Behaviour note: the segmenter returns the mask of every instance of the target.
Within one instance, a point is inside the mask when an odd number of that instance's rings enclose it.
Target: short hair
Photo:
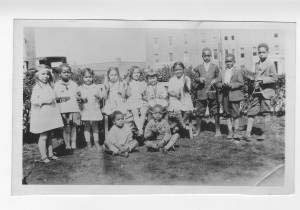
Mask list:
[[[259,44],[257,49],[259,50],[261,48],[265,48],[268,53],[269,49],[269,46],[265,43],[261,43]]]
[[[234,54],[230,54],[230,53],[226,55],[225,58],[225,62],[226,60],[226,58],[231,57],[234,63],[235,61],[235,55]]]
[[[82,76],[84,76],[87,71],[92,77],[95,75],[93,70],[89,68],[84,68],[82,71]]]
[[[124,118],[124,114],[120,111],[119,110],[115,110],[112,114],[112,121],[114,122],[116,118],[117,115],[122,115]]]
[[[183,63],[178,61],[179,62],[175,62],[172,67],[172,71],[174,71],[174,70],[178,65],[183,68],[184,71],[185,67]]]
[[[209,51],[211,55],[212,53],[212,52],[210,48],[206,47],[202,49],[202,57],[204,55],[205,51]]]
[[[72,68],[70,67],[71,66],[66,63],[61,63],[63,64],[59,65],[58,70],[59,68],[59,73],[61,73],[63,68],[68,68],[70,72],[72,72]]]

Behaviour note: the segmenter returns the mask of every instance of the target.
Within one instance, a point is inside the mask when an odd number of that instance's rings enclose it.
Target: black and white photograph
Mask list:
[[[285,194],[291,191],[294,180],[293,169],[293,116],[294,99],[288,97],[289,87],[294,86],[295,66],[295,23],[281,22],[228,22],[206,21],[140,21],[118,20],[24,20],[14,20],[14,77],[20,82],[15,102],[19,110],[15,112],[13,148],[13,186],[34,192],[36,188],[46,193],[50,187],[87,186],[97,186],[98,192],[109,186],[118,186],[132,188],[143,186],[155,187],[155,192],[160,192],[159,186],[167,187],[170,192],[177,187],[184,187],[181,193],[204,192],[207,187],[211,189],[222,189],[221,193],[252,193]]]

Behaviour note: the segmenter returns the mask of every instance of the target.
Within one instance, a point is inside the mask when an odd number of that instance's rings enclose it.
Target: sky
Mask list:
[[[104,62],[115,61],[118,56],[124,61],[145,61],[146,53],[146,34],[144,29],[125,29],[83,28],[35,28],[36,57],[51,56],[66,56],[68,63],[73,64],[99,63]]]

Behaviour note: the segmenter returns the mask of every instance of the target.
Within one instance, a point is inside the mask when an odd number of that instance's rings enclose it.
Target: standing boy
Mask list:
[[[80,118],[79,107],[77,102],[78,86],[75,82],[71,80],[72,71],[70,66],[66,64],[62,64],[59,68],[60,70],[60,79],[55,84],[55,91],[57,99],[64,124],[63,132],[63,136],[67,150],[76,149],[76,143],[77,133],[76,129],[80,122]]]
[[[268,123],[270,119],[271,105],[271,98],[275,96],[275,84],[277,80],[277,76],[275,66],[268,58],[269,48],[267,44],[263,43],[258,45],[258,51],[259,61],[255,65],[254,87],[254,90],[252,95],[252,99],[247,114],[248,118],[247,129],[245,135],[245,139],[251,141],[251,133],[255,117],[259,114],[263,114],[265,117],[263,132],[265,132],[266,123]],[[257,138],[257,140],[264,140],[265,136],[264,133]]]
[[[196,92],[196,96],[195,103],[197,119],[198,129],[199,129],[197,133],[199,133],[201,129],[201,121],[205,114],[208,105],[210,115],[214,116],[215,122],[216,131],[215,135],[216,137],[221,135],[219,121],[219,107],[217,98],[217,94],[215,88],[215,82],[219,75],[219,67],[211,62],[212,51],[208,48],[204,48],[202,51],[202,56],[204,63],[200,65],[194,69],[195,77],[192,78],[192,87]]]
[[[232,53],[225,56],[225,69],[221,73],[219,77],[217,85],[221,90],[223,98],[223,105],[225,116],[227,119],[227,123],[229,132],[227,138],[230,139],[239,139],[238,131],[239,129],[240,107],[240,103],[244,98],[242,90],[244,84],[242,72],[234,66],[235,62],[235,57]],[[233,128],[232,123],[234,123],[234,132]]]

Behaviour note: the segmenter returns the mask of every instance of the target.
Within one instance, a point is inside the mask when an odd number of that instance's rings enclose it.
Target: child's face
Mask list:
[[[61,76],[62,80],[67,81],[69,81],[71,77],[71,70],[67,67],[63,67],[61,70]]]
[[[177,65],[174,70],[176,77],[179,78],[183,75],[184,71],[184,69],[179,65]]]
[[[86,85],[91,85],[93,83],[93,79],[92,75],[88,72],[86,71],[84,75],[83,80]]]
[[[116,70],[111,70],[108,76],[109,76],[109,80],[114,83],[118,81],[118,74]]]
[[[233,57],[229,56],[225,58],[225,62],[226,68],[231,69],[233,67],[234,63]]]
[[[155,76],[148,76],[148,81],[149,85],[152,85],[153,86],[157,84],[157,77]]]
[[[140,76],[140,71],[137,67],[135,70],[134,68],[132,75],[132,79],[137,80],[139,80]]]
[[[42,70],[40,70],[38,77],[39,80],[43,83],[47,83],[49,80],[49,74],[48,70],[44,69]]]
[[[268,52],[266,48],[264,47],[260,47],[258,50],[259,59],[262,61],[266,60],[267,56],[268,56]]]
[[[114,122],[114,123],[117,127],[121,127],[120,128],[124,126],[124,118],[123,114],[120,114],[116,115]]]
[[[153,111],[153,117],[156,121],[160,121],[162,119],[163,115],[162,114],[162,110],[159,108],[155,108]]]
[[[205,63],[209,63],[211,60],[211,55],[210,51],[204,51],[202,57]]]

